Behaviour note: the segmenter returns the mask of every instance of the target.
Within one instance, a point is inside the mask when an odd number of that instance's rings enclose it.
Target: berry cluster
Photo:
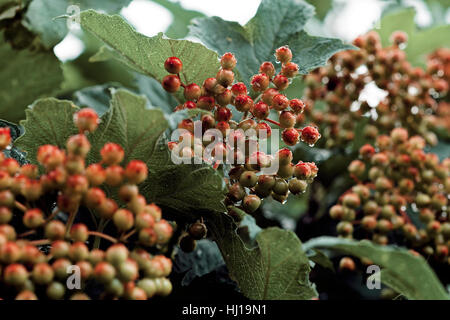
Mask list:
[[[369,122],[364,129],[363,135],[371,141],[379,134],[386,134],[395,127],[400,125],[413,134],[422,135],[428,144],[435,144],[437,140],[435,133],[436,126],[443,126],[450,131],[450,117],[447,104],[439,106],[438,101],[448,94],[448,51],[439,51],[431,58],[426,70],[419,67],[414,67],[407,61],[404,49],[408,36],[402,32],[396,32],[391,35],[392,46],[382,48],[379,36],[376,32],[372,31],[355,39],[354,44],[361,50],[343,51],[333,56],[328,66],[317,69],[304,78],[307,85],[306,94],[311,104],[320,100],[327,102],[325,110],[305,110],[315,123],[324,127],[323,132],[327,147],[344,146],[355,137],[355,124],[365,116]],[[367,95],[386,95],[378,102],[367,98]],[[382,93],[376,91],[382,89]]]
[[[234,68],[237,62],[233,53],[225,53],[220,60],[221,67],[216,76],[205,80],[201,86],[195,83],[183,84],[178,73],[182,70],[182,63],[178,57],[171,57],[166,60],[164,65],[169,74],[162,79],[162,86],[167,92],[176,93],[182,86],[186,102],[175,108],[175,112],[184,109],[202,109],[212,113],[203,113],[196,121],[195,117],[184,119],[179,123],[178,128],[186,130],[186,134],[181,134],[178,141],[169,142],[169,148],[181,157],[197,157],[205,159],[205,149],[212,146],[212,162],[216,168],[226,159],[232,159],[226,163],[231,165],[227,179],[229,190],[226,204],[236,204],[240,202],[243,209],[250,214],[260,207],[261,198],[270,196],[283,203],[290,192],[296,194],[304,192],[308,184],[317,174],[317,166],[313,163],[302,163],[292,164],[292,152],[288,149],[281,149],[274,157],[260,150],[260,141],[269,138],[274,132],[270,125],[277,126],[282,129],[281,138],[286,145],[293,146],[302,141],[313,147],[320,137],[319,131],[313,126],[299,127],[303,120],[304,102],[299,99],[289,99],[281,92],[290,86],[290,79],[298,74],[298,65],[292,62],[292,52],[286,45],[277,49],[275,53],[276,60],[281,63],[281,69],[278,73],[273,63],[267,61],[262,63],[258,73],[251,78],[250,91],[243,82],[235,82]],[[269,168],[274,161],[279,163],[279,171],[266,175],[263,168]],[[211,129],[217,129],[224,139],[218,142],[215,137],[207,132]],[[239,122],[233,120],[232,117],[235,112],[241,113]],[[201,137],[194,135],[197,124],[201,129]],[[268,118],[271,114],[275,115],[278,121]]]
[[[424,152],[425,140],[419,136],[409,137],[405,128],[396,128],[391,131],[390,136],[380,135],[376,140],[376,150],[372,145],[366,144],[360,148],[360,159],[352,161],[348,168],[350,175],[358,183],[340,197],[339,203],[330,208],[330,216],[340,221],[337,226],[337,233],[343,237],[371,237],[373,241],[379,244],[386,244],[392,241],[406,245],[426,256],[432,256],[445,263],[449,263],[450,235],[450,223],[448,201],[448,196],[450,192],[450,157],[440,162],[436,154]]]
[[[132,160],[123,168],[124,151],[121,146],[113,143],[106,143],[101,150],[101,162],[85,166],[85,159],[90,149],[90,143],[86,135],[95,130],[99,122],[97,114],[92,109],[86,108],[75,114],[74,121],[80,132],[67,140],[65,151],[53,145],[44,145],[38,148],[37,159],[42,168],[32,164],[19,165],[16,160],[1,155],[0,164],[0,297],[7,299],[87,299],[91,298],[110,299],[148,299],[156,295],[166,296],[171,292],[172,284],[167,278],[172,268],[172,261],[159,252],[166,247],[173,233],[173,227],[161,217],[161,209],[154,204],[147,204],[145,199],[139,192],[138,184],[146,180],[148,171],[146,164],[138,160]],[[100,219],[97,230],[91,231],[82,216],[89,216],[89,211]],[[2,128],[0,132],[0,149],[6,148],[11,141],[9,128]],[[77,269],[81,287],[73,289],[68,286],[68,280]],[[102,187],[117,191],[118,197],[117,202],[105,194]],[[100,289],[100,296],[89,296],[92,285]],[[109,234],[102,232],[108,226]],[[45,173],[38,175],[41,168]],[[57,203],[52,209],[51,203]]]

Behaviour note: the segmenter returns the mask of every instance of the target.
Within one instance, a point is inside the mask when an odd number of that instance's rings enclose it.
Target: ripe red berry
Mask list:
[[[181,82],[178,76],[176,75],[168,75],[163,78],[162,83],[163,88],[168,92],[172,93],[177,92],[181,85]]]
[[[262,120],[266,118],[269,114],[270,113],[270,109],[268,105],[261,101],[260,101],[253,106],[252,111],[253,115],[257,118]]]
[[[148,174],[148,170],[147,166],[143,161],[137,160],[131,160],[126,167],[124,173],[125,176],[128,181],[133,184],[137,184],[141,183],[147,179]]]
[[[38,148],[37,157],[38,162],[45,166],[48,170],[54,169],[55,168],[63,163],[65,159],[65,152],[52,145],[43,145]]]
[[[284,64],[290,62],[292,58],[292,52],[288,46],[283,46],[276,49],[275,56],[277,60],[278,61]]]
[[[375,154],[375,150],[374,147],[369,144],[365,144],[360,148],[359,153],[364,159],[369,159]]]
[[[195,102],[191,101],[186,101],[183,105],[183,109],[195,109],[197,106]]]
[[[215,112],[215,119],[218,121],[223,121],[227,122],[231,119],[232,115],[231,111],[229,108],[225,107],[218,107]]]
[[[247,88],[244,83],[240,82],[237,82],[239,83],[235,83],[231,88],[231,91],[234,97],[241,95],[247,95]]]
[[[98,186],[102,184],[105,181],[106,177],[106,173],[102,166],[98,164],[91,164],[86,168],[85,175],[88,180],[90,185],[94,186]]]
[[[390,37],[390,40],[393,44],[398,45],[405,43],[408,39],[408,35],[405,32],[401,31],[394,31]]]
[[[281,74],[287,77],[287,78],[291,78],[298,74],[299,70],[299,68],[297,64],[290,62],[288,62],[282,66]]]
[[[83,157],[85,157],[89,151],[91,146],[88,140],[84,134],[80,134],[72,136],[67,140],[66,147],[69,154],[78,156]]]
[[[289,99],[285,96],[282,94],[278,94],[274,96],[272,102],[272,106],[275,110],[280,111],[282,111],[286,109],[289,105]]]
[[[247,95],[242,94],[237,96],[236,97],[234,100],[234,104],[237,110],[241,112],[246,112],[250,110],[253,106],[253,100]]]
[[[195,83],[191,83],[191,84],[186,85],[184,89],[184,96],[186,99],[187,100],[192,100],[190,101],[197,100],[201,95],[201,87]]]
[[[293,112],[297,114],[301,113],[304,111],[305,107],[305,105],[303,101],[299,99],[293,99],[289,101],[289,105]]]
[[[102,161],[107,165],[111,165],[118,164],[123,161],[124,156],[124,152],[123,148],[119,145],[114,143],[106,143],[102,148],[100,152],[102,159]]]
[[[160,244],[165,244],[169,241],[172,236],[173,232],[173,229],[171,225],[165,220],[161,220],[154,224],[154,230],[157,236],[157,243]]]
[[[297,144],[300,138],[300,134],[299,133],[296,129],[292,128],[288,128],[290,129],[285,129],[282,133],[282,138],[285,144],[290,145],[288,146],[293,146]]]
[[[74,114],[74,122],[78,129],[79,129],[80,133],[85,132],[85,131],[92,132],[97,128],[99,121],[98,115],[93,109],[89,108],[84,108]]]
[[[251,80],[251,85],[254,91],[259,92],[261,92],[267,89],[269,85],[269,77],[265,74],[256,74],[258,75],[254,75]]]
[[[284,90],[289,87],[289,78],[282,74],[278,74],[278,75],[274,77],[273,82],[273,83],[279,91]]]
[[[259,69],[259,73],[263,73],[267,75],[270,79],[275,75],[275,69],[274,65],[270,62],[266,61],[261,64]]]
[[[181,72],[183,66],[181,60],[177,57],[170,57],[168,58],[167,58],[164,64],[164,66],[167,72],[174,74],[177,74]]]
[[[355,264],[353,260],[351,258],[347,257],[344,257],[340,260],[339,265],[339,269],[342,270],[354,271],[355,269]]]
[[[221,57],[221,61],[220,62],[223,69],[229,69],[229,70],[233,69],[236,65],[237,61],[235,57],[232,53],[227,52]]]
[[[301,140],[310,145],[314,145],[320,138],[321,136],[316,127],[309,126],[302,129],[301,138]]]
[[[11,141],[10,128],[8,127],[1,127],[0,130],[0,150],[3,150],[7,148],[5,147],[8,147]]]
[[[24,164],[20,169],[20,173],[28,178],[32,179],[36,179],[37,178],[39,173],[39,169],[36,165],[30,164]]]
[[[203,83],[203,87],[207,92],[212,93],[216,93],[216,88],[219,84],[217,79],[212,77],[210,78],[205,79]]]
[[[310,178],[311,174],[311,170],[310,166],[306,163],[302,162],[297,163],[294,168],[294,173],[295,177],[301,180],[305,180]]]

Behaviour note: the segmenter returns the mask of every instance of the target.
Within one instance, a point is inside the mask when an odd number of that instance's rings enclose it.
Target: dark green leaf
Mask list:
[[[343,254],[355,256],[359,258],[367,258],[382,269],[381,281],[393,285],[395,290],[407,297],[408,299],[429,300],[448,300],[449,296],[433,271],[429,266],[423,257],[414,255],[405,249],[392,246],[385,246],[377,245],[367,240],[357,241],[342,238],[324,237],[320,237],[308,241],[304,246],[305,249],[322,249],[335,250]],[[383,277],[384,273],[388,275],[385,280]]]
[[[344,44],[341,40],[328,38],[314,37],[307,34],[303,29],[308,19],[312,17],[314,9],[311,5],[299,0],[263,0],[255,16],[244,26],[234,22],[226,21],[218,17],[202,18],[195,19],[191,28],[191,35],[199,38],[204,44],[222,54],[228,51],[234,53],[239,61],[236,68],[240,79],[248,83],[252,75],[258,72],[260,64],[264,61],[274,61],[274,55],[275,49],[283,45],[289,45],[294,55],[293,61],[299,65],[300,73],[304,74],[313,69],[324,64],[335,53],[339,51],[354,48],[353,46]]]
[[[161,84],[156,80],[147,76],[137,73],[135,75],[135,85],[137,89],[140,94],[144,94],[150,102],[152,106],[162,109],[165,113],[170,114],[173,110],[179,103],[173,95],[163,90]]]
[[[114,84],[110,84],[98,85],[84,88],[75,92],[73,95],[73,100],[75,104],[81,107],[88,107],[93,109],[101,116],[109,110],[109,106],[111,97],[111,89],[114,89],[120,87],[118,84]]]
[[[308,250],[306,253],[309,259],[315,263],[334,272],[335,272],[335,270],[332,262],[322,251],[315,249],[311,249],[313,250]]]
[[[264,229],[256,235],[257,247],[249,249],[235,231],[236,227],[231,218],[224,214],[215,214],[208,219],[208,228],[212,233],[221,251],[231,276],[237,283],[244,295],[251,299],[262,300],[289,300],[310,299],[318,295],[308,278],[310,273],[309,261],[302,248],[301,242],[293,232],[275,228]]]

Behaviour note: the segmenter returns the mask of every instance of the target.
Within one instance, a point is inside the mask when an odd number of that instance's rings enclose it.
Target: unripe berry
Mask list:
[[[201,96],[200,98],[199,96],[197,103],[197,107],[204,110],[211,111],[213,110],[215,105],[215,101],[214,97],[210,96]]]
[[[390,136],[392,140],[395,144],[399,144],[405,142],[408,138],[408,133],[406,129],[402,128],[396,128],[392,130]]]
[[[107,167],[105,171],[106,175],[106,181],[105,179],[106,184],[107,184],[114,187],[119,185],[122,183],[124,176],[124,170],[121,166],[117,165],[112,165],[108,167]]]
[[[371,216],[366,216],[361,220],[361,224],[365,229],[370,231],[375,229],[377,225],[377,221],[375,217]]]
[[[147,179],[148,174],[148,170],[147,166],[143,161],[137,160],[131,160],[128,164],[125,170],[124,174],[127,179],[130,183],[137,184],[141,183]]]
[[[67,278],[69,275],[67,272],[68,266],[69,268],[72,264],[72,262],[67,259],[63,258],[58,258],[60,259],[55,260],[52,265],[52,268],[54,272],[55,277],[62,280]]]
[[[283,179],[276,179],[275,184],[272,189],[273,192],[278,195],[286,195],[288,192],[288,183]]]
[[[121,263],[118,267],[118,276],[121,280],[126,282],[131,281],[135,281],[138,277],[139,276],[137,263],[133,260],[131,259],[127,259],[127,260]]]
[[[359,160],[353,160],[350,164],[348,168],[349,173],[359,178],[361,178],[365,171],[365,163]]]
[[[270,106],[272,105],[273,99],[275,96],[279,94],[279,92],[277,89],[273,88],[269,88],[265,90],[261,97],[261,99],[262,101]]]
[[[376,225],[377,230],[381,232],[382,233],[386,233],[392,230],[393,227],[391,222],[389,220],[385,219],[381,219],[377,221],[377,227]]]
[[[168,243],[168,242],[172,236],[173,232],[173,227],[165,220],[161,220],[154,224],[154,229],[156,233],[157,237],[157,244],[164,244]]]
[[[22,290],[15,298],[15,300],[38,300],[36,295],[31,291],[27,290]]]
[[[65,286],[62,284],[58,282],[53,282],[47,287],[46,292],[47,296],[51,299],[54,300],[58,300],[63,298],[65,293]]]
[[[78,156],[83,157],[85,157],[90,150],[91,146],[88,140],[84,134],[80,134],[72,136],[67,140],[66,147],[69,154]]]
[[[43,214],[41,210],[37,208],[33,209],[30,209],[26,211],[23,217],[23,221],[24,225],[28,228],[33,229],[40,227],[44,222],[45,220]]]
[[[272,132],[272,130],[270,126],[268,124],[264,122],[260,122],[259,124],[258,122],[256,129],[257,137],[260,139],[266,139],[270,137]]]
[[[88,261],[94,266],[105,259],[105,252],[99,249],[94,249],[90,251]]]
[[[338,233],[338,234],[346,236],[347,235],[349,235],[353,233],[353,226],[350,222],[346,221],[343,221],[339,222],[336,228]],[[345,216],[345,211],[344,214]]]
[[[232,99],[232,94],[231,90],[227,89],[222,93],[217,95],[216,96],[216,100],[218,104],[222,106],[226,106],[231,103]]]
[[[101,283],[106,284],[110,283],[114,278],[116,275],[116,271],[115,269],[110,263],[106,262],[99,262],[94,269],[94,276],[97,281]]]
[[[301,134],[301,140],[308,144],[309,146],[313,145],[319,140],[321,136],[317,128],[310,126],[306,126],[308,127],[303,128]]]
[[[212,94],[218,93],[217,90],[218,90],[217,88],[219,85],[218,80],[215,78],[208,78],[204,80],[203,85],[204,90],[205,90],[209,93],[214,93]]]
[[[299,142],[300,136],[299,132],[296,129],[292,128],[288,128],[290,129],[285,129],[282,133],[282,137],[283,141],[286,145],[293,146],[297,144]]]
[[[63,150],[61,150],[55,146],[51,145],[43,145],[38,148],[37,157],[38,162],[40,163],[48,169],[46,170],[50,170],[55,168],[63,163],[65,159],[65,154]]]
[[[69,257],[72,261],[76,262],[80,261],[85,260],[89,257],[89,250],[87,246],[82,242],[76,242],[71,245],[71,246],[69,250]]]
[[[234,105],[238,111],[242,112],[246,112],[250,110],[253,106],[253,100],[247,95],[242,94],[237,96],[236,97],[234,100]]]
[[[74,122],[77,127],[78,128],[80,133],[82,133],[86,131],[91,132],[95,131],[98,125],[99,121],[98,115],[93,109],[89,108],[84,108],[74,114]]]
[[[243,208],[247,213],[252,213],[258,209],[261,203],[261,199],[258,196],[254,195],[247,195],[243,200],[242,202]]]
[[[338,204],[331,207],[329,212],[332,219],[341,220],[343,219],[344,215],[344,208],[342,207],[343,206]]]
[[[289,78],[282,74],[279,74],[272,79],[273,83],[276,87],[277,89],[281,91],[287,89],[290,83],[289,82]]]
[[[39,170],[37,166],[32,164],[24,164],[20,169],[20,173],[30,179],[35,179],[37,178],[39,174]]]
[[[32,273],[32,277],[34,282],[41,285],[48,284],[53,280],[54,276],[54,272],[51,266],[46,263],[39,263],[34,266]]]
[[[51,240],[60,240],[64,238],[65,230],[65,226],[61,221],[57,220],[51,220],[45,227],[45,237]]]
[[[342,270],[354,271],[356,267],[354,262],[351,258],[347,257],[345,257],[341,259],[339,263],[339,269]]]
[[[292,52],[288,46],[283,46],[276,49],[275,56],[277,60],[278,61],[284,64],[290,62],[292,58]]]
[[[16,263],[8,265],[3,271],[4,275],[4,280],[6,284],[10,285],[19,286],[25,283],[25,282],[28,278],[28,273],[25,267],[21,264],[14,264]]]
[[[140,195],[137,196],[131,199],[132,200],[127,203],[127,208],[133,212],[134,214],[138,214],[144,211],[144,209],[146,205],[146,201],[144,196]]]
[[[66,257],[68,254],[70,247],[69,243],[62,240],[57,240],[53,242],[51,246],[51,251],[50,251],[53,257],[57,259],[60,258]]]
[[[112,265],[117,266],[124,262],[128,259],[129,253],[129,252],[125,245],[118,243],[120,244],[115,244],[109,247],[106,253],[105,257],[107,262],[111,263]]]
[[[181,72],[183,66],[181,60],[177,57],[168,57],[164,63],[164,67],[166,70],[168,72],[172,74],[177,74]]]
[[[261,101],[260,101],[253,106],[252,111],[253,115],[257,118],[262,120],[266,118],[269,115],[270,109],[268,105]]]
[[[70,231],[70,236],[73,241],[78,242],[86,242],[89,236],[89,231],[86,225],[81,223],[79,223],[74,225],[73,225]]]
[[[251,82],[252,89],[257,92],[261,92],[267,89],[270,83],[269,78],[266,74],[257,74],[252,77]]]
[[[119,145],[114,143],[107,143],[101,148],[100,153],[102,158],[102,162],[106,164],[107,165],[114,165],[118,164],[122,162],[124,157],[124,152],[123,148]]]
[[[187,99],[185,100],[192,101],[197,100],[201,95],[201,87],[195,83],[193,83],[186,85],[186,87],[184,89],[184,97]]]
[[[88,190],[89,184],[86,177],[83,175],[72,175],[67,179],[66,188],[66,192],[71,195],[76,194],[84,194]]]
[[[195,240],[200,240],[206,237],[207,233],[207,229],[204,223],[197,222],[195,223],[194,223],[190,226],[188,231],[190,236]]]
[[[98,188],[91,188],[85,193],[84,197],[84,201],[85,205],[89,208],[93,208],[93,209],[97,208],[105,201],[106,197],[106,196],[102,189]]]
[[[157,243],[158,237],[158,236],[155,231],[154,228],[144,228],[146,229],[141,229],[138,236],[139,240],[140,243],[146,246],[153,246]]]
[[[9,223],[12,218],[12,212],[9,208],[5,207],[0,207],[0,225]]]
[[[140,212],[136,217],[135,225],[137,229],[141,229],[153,227],[155,222],[155,220],[151,214],[143,212]]]
[[[292,112],[288,111],[282,111],[279,117],[279,121],[282,128],[292,128],[295,126],[296,122],[296,117]]]
[[[266,61],[267,62],[263,62],[260,66],[259,71],[260,74],[265,74],[270,78],[272,78],[275,74],[275,69],[274,65],[270,62]]]
[[[291,163],[293,159],[293,156],[292,151],[287,148],[282,148],[284,149],[280,149],[277,153],[277,155],[276,159],[278,159],[280,165],[287,165]]]
[[[168,92],[172,93],[177,92],[181,85],[181,82],[178,76],[176,75],[168,75],[163,78],[162,83],[163,88]]]
[[[116,202],[113,200],[108,198],[104,200],[97,209],[100,216],[101,217],[104,219],[111,219],[118,208],[118,206]]]
[[[250,171],[246,171],[242,173],[239,179],[239,183],[244,187],[248,187],[250,188],[256,185],[258,178],[255,173],[256,172]]]
[[[129,210],[123,209],[118,209],[114,214],[112,218],[115,225],[119,231],[126,231],[132,228],[134,224],[134,218],[133,214]]]
[[[144,207],[144,212],[151,214],[154,217],[155,221],[159,221],[161,219],[162,213],[160,208],[156,205],[152,203],[153,204],[149,204]]]
[[[274,96],[272,102],[272,106],[275,110],[280,111],[282,111],[286,109],[289,105],[289,100],[285,95],[281,94],[278,94]]]
[[[347,194],[343,196],[342,201],[344,206],[350,208],[356,208],[360,206],[361,201],[358,195],[354,193],[347,193]]]
[[[233,69],[236,65],[237,61],[235,57],[232,53],[226,52],[221,58],[220,62],[223,69],[229,69],[229,70]]]
[[[234,79],[234,72],[230,70],[226,69],[220,69],[216,75],[216,80],[217,78],[218,83],[225,87],[231,86],[230,85],[233,83]]]
[[[299,68],[297,64],[290,62],[288,62],[282,66],[281,74],[287,77],[287,78],[291,78],[297,75],[299,71]]]
[[[11,141],[10,128],[8,127],[1,127],[0,130],[0,150],[3,150],[7,148],[5,147],[8,147]]]
[[[291,193],[295,195],[297,194],[304,193],[306,190],[308,185],[306,181],[294,178],[294,179],[289,180],[288,186]]]

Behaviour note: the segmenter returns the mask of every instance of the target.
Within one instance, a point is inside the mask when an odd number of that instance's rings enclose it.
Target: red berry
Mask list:
[[[289,101],[289,105],[294,113],[298,114],[303,112],[305,107],[305,105],[303,101],[299,99],[293,99]]]
[[[82,242],[76,242],[71,245],[71,246],[69,250],[69,258],[74,262],[85,260],[89,257],[89,250],[87,246]]]
[[[233,54],[228,52],[229,53],[225,53],[221,58],[220,62],[223,69],[229,69],[229,70],[233,69],[236,65],[237,61],[234,55]]]
[[[282,74],[279,74],[273,78],[273,83],[277,88],[279,90],[285,90],[289,85],[289,78]]]
[[[182,65],[183,67],[181,60],[177,57],[171,57],[167,58],[164,64],[164,66],[167,72],[174,74],[179,74],[182,69]]]
[[[403,43],[407,42],[408,38],[408,36],[405,32],[401,31],[394,31],[390,37],[390,41],[396,45],[399,45]]]
[[[11,138],[10,129],[9,127],[1,127],[0,130],[0,150],[3,150],[7,148],[11,142]]]
[[[215,112],[215,119],[218,121],[224,121],[226,122],[230,120],[232,116],[231,110],[226,107],[218,107]]]
[[[253,106],[253,100],[247,95],[242,94],[235,97],[234,104],[237,110],[241,112],[246,112],[250,110]]]
[[[291,78],[298,74],[299,70],[299,68],[297,64],[290,62],[288,62],[282,66],[282,69],[281,74],[287,77],[287,78]]]
[[[235,83],[231,88],[231,91],[233,95],[233,96],[246,95],[247,95],[247,88],[244,83],[240,82],[237,82],[239,83]]]
[[[219,84],[217,79],[215,78],[206,78],[203,83],[203,87],[207,92],[212,93],[216,93],[216,88]]]
[[[46,284],[48,284],[53,280],[54,276],[54,272],[52,268],[49,264],[45,263],[39,263],[34,266],[34,267],[32,271],[32,277],[34,282],[41,285]]]
[[[310,178],[311,174],[311,170],[310,166],[306,163],[302,162],[297,163],[294,168],[294,173],[295,177],[301,180],[306,180]]]
[[[282,111],[286,109],[289,105],[289,99],[285,96],[281,94],[278,94],[274,96],[272,102],[272,106],[275,110],[280,111]]]
[[[210,96],[202,96],[198,99],[197,103],[197,107],[204,110],[211,111],[212,111],[215,105],[215,101],[214,97]]]
[[[183,108],[186,109],[195,109],[197,106],[195,102],[191,101],[187,101],[183,104]]]
[[[264,122],[261,122],[257,124],[256,131],[258,138],[262,139],[263,138],[261,137],[268,138],[271,136],[272,130],[271,128],[268,124]]]
[[[169,241],[172,236],[173,232],[173,229],[171,225],[165,220],[161,220],[154,224],[154,229],[157,236],[157,243],[160,244],[165,244]]]
[[[163,78],[162,83],[163,88],[168,92],[172,93],[177,92],[181,85],[181,82],[178,76],[176,75],[168,75]]]
[[[43,145],[38,148],[37,157],[38,162],[45,166],[48,170],[50,170],[56,168],[56,167],[61,165],[65,160],[65,155],[64,151],[61,150],[55,146],[51,145]]]
[[[292,58],[292,52],[288,46],[283,46],[276,49],[275,56],[277,60],[278,61],[284,64],[290,62]]]
[[[157,243],[158,237],[154,228],[143,228],[145,229],[141,229],[138,236],[139,238],[139,242],[144,245],[147,246],[153,246]]]
[[[125,170],[124,174],[127,179],[130,183],[137,184],[138,184],[146,180],[148,175],[148,170],[147,166],[143,161],[137,160],[131,160],[128,164]]]
[[[282,138],[285,144],[290,145],[288,146],[293,146],[297,144],[299,140],[300,136],[299,132],[296,129],[292,128],[288,128],[290,129],[285,129],[282,133]]]
[[[339,265],[340,270],[344,270],[353,271],[355,270],[355,265],[354,261],[350,258],[349,257],[345,257],[340,260]]]
[[[32,179],[36,179],[38,177],[39,171],[38,167],[36,165],[30,164],[24,164],[20,169],[20,173],[28,178]]]
[[[104,284],[110,283],[114,278],[116,276],[116,272],[115,268],[109,263],[107,262],[99,262],[94,269],[94,276],[97,281]]]
[[[267,88],[262,95],[261,99],[262,101],[270,106],[272,105],[273,99],[275,96],[279,94],[279,91],[277,89],[271,88]]]
[[[102,166],[98,164],[91,164],[86,168],[85,175],[88,180],[90,185],[94,186],[98,186],[102,184],[105,181],[106,177],[106,173]]]
[[[359,153],[364,159],[369,159],[375,154],[375,150],[374,147],[368,144],[365,144],[360,148]]]
[[[108,198],[106,199],[105,199],[97,209],[99,213],[100,217],[101,217],[104,219],[111,219],[114,213],[118,208],[118,206],[116,202],[113,200]]]
[[[317,128],[309,126],[302,129],[301,137],[302,141],[303,141],[308,144],[311,145],[315,144],[319,139],[321,136],[317,129]]]
[[[234,72],[230,70],[224,69],[220,69],[216,75],[216,80],[217,78],[218,83],[225,87],[226,87],[230,86],[233,83],[234,79]]]
[[[256,74],[258,75],[254,75],[251,80],[251,85],[254,91],[259,92],[261,92],[267,89],[269,85],[269,77],[265,74]]]
[[[184,89],[184,96],[186,99],[187,100],[197,100],[201,95],[201,87],[195,83],[190,83],[192,84],[188,84]]]
[[[253,106],[252,111],[253,115],[257,118],[262,120],[266,118],[269,115],[270,109],[268,105],[261,101],[260,101]]]
[[[5,207],[0,207],[0,224],[5,224],[9,223],[9,222],[12,218],[12,212],[9,208]]]
[[[123,161],[124,156],[124,152],[123,148],[119,145],[114,143],[106,143],[102,148],[100,152],[102,159],[103,162],[107,165],[113,165],[118,164]]]
[[[84,242],[88,239],[89,235],[89,231],[86,225],[81,223],[80,223],[73,225],[70,231],[70,236],[73,241],[77,241]]]
[[[69,154],[78,156],[85,157],[89,151],[91,146],[88,140],[84,134],[80,134],[72,136],[67,140],[66,147]]]
[[[269,78],[272,78],[275,74],[275,69],[274,65],[270,62],[266,61],[267,62],[264,62],[260,65],[259,72],[260,73],[266,74]]]
[[[99,120],[98,115],[93,109],[89,108],[84,108],[74,114],[74,122],[75,124],[78,128],[80,132],[81,133],[85,131],[92,132],[97,128]]]
[[[39,227],[43,224],[45,220],[43,214],[41,210],[37,208],[33,209],[30,209],[26,211],[23,217],[23,222],[26,227],[32,229],[38,228]]]

